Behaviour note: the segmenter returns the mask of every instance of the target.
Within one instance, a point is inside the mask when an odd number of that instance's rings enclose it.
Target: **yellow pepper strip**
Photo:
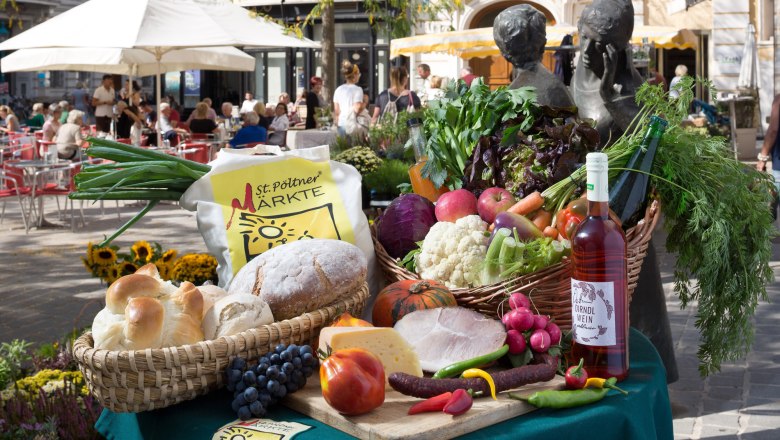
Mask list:
[[[496,393],[495,383],[490,374],[485,371],[481,369],[472,368],[466,370],[462,373],[461,377],[466,378],[474,378],[478,377],[482,378],[487,381],[490,389],[491,395],[494,400],[497,400]]]
[[[607,379],[599,378],[588,378],[584,388],[596,388],[600,389],[607,388],[615,390],[625,395],[629,394],[624,390],[620,388],[613,384],[607,382]]]
[[[602,389],[604,386],[605,381],[606,383],[606,379],[600,378],[588,378],[585,385],[585,388],[595,388]]]

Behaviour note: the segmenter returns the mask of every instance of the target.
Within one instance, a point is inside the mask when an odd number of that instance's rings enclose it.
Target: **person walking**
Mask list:
[[[776,191],[771,210],[773,218],[777,219],[777,209],[779,201],[780,189],[780,147],[776,146],[780,138],[777,133],[780,131],[780,94],[775,96],[772,104],[769,125],[766,133],[764,139],[760,153],[758,154],[756,168],[760,171],[767,171],[767,162],[771,162],[772,166],[772,174],[775,180]]]
[[[429,98],[430,100],[430,92],[432,79],[431,76],[431,70],[429,64],[422,63],[417,66],[416,71],[420,79],[416,92],[421,101],[421,105],[426,105]]]
[[[367,127],[363,130],[357,126],[356,121],[357,115],[364,109],[363,90],[357,84],[361,76],[359,67],[347,60],[342,63],[341,72],[345,78],[345,83],[336,88],[333,97],[334,118],[337,122],[337,127],[338,131],[341,136],[352,135],[361,135],[360,131],[367,131]]]
[[[683,77],[687,76],[688,72],[687,66],[681,64],[675,67],[675,76],[671,81],[669,85],[669,96],[672,98],[678,98],[680,95],[680,90],[677,89],[676,86],[680,81]]]
[[[421,108],[420,98],[413,92],[407,89],[408,81],[408,73],[404,67],[395,67],[391,69],[390,78],[391,87],[379,94],[376,101],[376,105],[372,119],[372,124],[376,124],[381,118],[392,118],[394,123],[397,114],[407,109],[414,110]]]
[[[306,129],[311,129],[316,128],[317,123],[316,116],[316,109],[325,107],[322,102],[323,101],[320,95],[322,89],[323,83],[322,79],[316,75],[310,78],[310,87],[305,96],[307,111],[305,126]]]

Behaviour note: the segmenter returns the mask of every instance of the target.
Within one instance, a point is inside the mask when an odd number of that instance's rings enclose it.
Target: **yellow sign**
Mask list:
[[[212,440],[290,440],[298,434],[306,431],[312,427],[295,422],[280,422],[267,419],[251,419],[245,422],[237,420],[226,425],[221,428],[213,435]]]
[[[222,207],[232,268],[234,275],[252,258],[276,246],[300,239],[319,238],[330,238],[355,243],[354,234],[338,188],[332,176],[329,161],[315,162],[300,158],[292,157],[285,160],[253,166],[214,175],[211,179],[215,202]]]

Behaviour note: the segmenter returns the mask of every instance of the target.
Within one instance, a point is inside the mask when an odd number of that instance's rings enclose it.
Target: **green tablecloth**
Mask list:
[[[636,330],[631,328],[630,341],[630,377],[619,385],[631,393],[626,397],[612,393],[602,401],[593,405],[565,410],[541,409],[461,437],[465,439],[522,439],[559,440],[570,438],[583,439],[673,439],[672,418],[664,369],[659,356],[648,339]],[[110,440],[194,439],[211,439],[213,432],[236,418],[230,407],[230,395],[223,390],[194,400],[159,410],[135,414],[129,413],[113,413],[105,409],[96,424],[96,429]],[[275,420],[297,422],[314,427],[295,438],[315,440],[352,438],[342,432],[287,408],[277,407],[267,417]]]

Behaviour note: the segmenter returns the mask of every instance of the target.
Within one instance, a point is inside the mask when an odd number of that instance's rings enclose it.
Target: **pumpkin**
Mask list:
[[[331,327],[374,327],[371,323],[361,319],[353,317],[349,312],[344,312],[336,318]]]
[[[402,280],[389,285],[379,293],[374,304],[372,312],[372,320],[374,325],[380,327],[391,327],[405,315],[414,311],[442,307],[457,306],[456,300],[447,287],[440,283],[432,280]]]

